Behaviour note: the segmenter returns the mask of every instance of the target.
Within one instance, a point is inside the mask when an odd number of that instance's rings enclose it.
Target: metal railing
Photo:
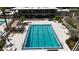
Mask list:
[[[79,40],[78,40],[72,50],[73,51],[79,51]]]

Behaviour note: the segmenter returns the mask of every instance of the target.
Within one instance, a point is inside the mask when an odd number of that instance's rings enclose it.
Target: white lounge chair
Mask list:
[[[16,51],[18,49],[14,47],[9,47],[5,49],[7,50],[5,51]]]
[[[14,44],[10,42],[6,42],[5,47],[7,48],[8,47],[12,47]]]

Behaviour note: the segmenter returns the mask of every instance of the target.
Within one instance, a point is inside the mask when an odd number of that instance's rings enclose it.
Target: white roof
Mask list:
[[[16,8],[12,8],[15,9],[58,9],[55,7],[14,7]]]
[[[69,9],[59,9],[56,11],[65,11],[69,12],[71,10]]]
[[[77,9],[73,8],[75,9],[57,9],[57,11],[65,11],[69,12],[71,10],[79,10]]]
[[[16,12],[12,11],[9,13],[10,15],[15,13]]]

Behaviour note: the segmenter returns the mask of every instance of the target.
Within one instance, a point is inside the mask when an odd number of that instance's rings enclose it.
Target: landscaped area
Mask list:
[[[70,37],[70,38],[66,40],[66,42],[70,49],[72,50],[78,40],[78,38],[76,37]]]
[[[66,40],[66,42],[70,49],[73,50],[73,49],[76,44],[78,40],[78,33],[79,35],[78,27],[79,23],[78,25],[78,19],[74,18],[76,17],[69,18],[71,17],[66,17],[65,21],[70,25],[66,27],[69,29],[71,37],[70,38]]]
[[[75,22],[73,22],[73,18],[68,17],[68,19],[67,17],[65,21],[74,28],[77,28],[77,24],[76,26]]]

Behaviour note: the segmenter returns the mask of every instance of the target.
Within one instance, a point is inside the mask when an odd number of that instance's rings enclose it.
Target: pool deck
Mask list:
[[[55,32],[57,35],[60,41],[63,46],[63,49],[59,49],[59,51],[70,51],[70,50],[66,43],[65,44],[65,40],[69,38],[70,36],[66,34],[69,32],[68,29],[67,30],[65,26],[64,26],[60,23],[59,23],[52,21],[46,21],[48,20],[44,21],[33,21],[29,20],[27,21],[23,21],[26,22],[31,22],[33,23],[29,23],[26,27],[25,25],[25,29],[24,33],[14,33],[10,34],[10,36],[12,39],[11,43],[12,42],[14,45],[15,43],[14,47],[17,48],[18,51],[21,51],[22,50],[22,46],[24,42],[25,38],[27,32],[25,31],[27,31],[30,24],[51,24],[53,28],[55,31]],[[0,28],[0,30],[3,30],[3,27],[5,26],[1,25]],[[42,48],[42,50],[43,50],[43,49]]]

